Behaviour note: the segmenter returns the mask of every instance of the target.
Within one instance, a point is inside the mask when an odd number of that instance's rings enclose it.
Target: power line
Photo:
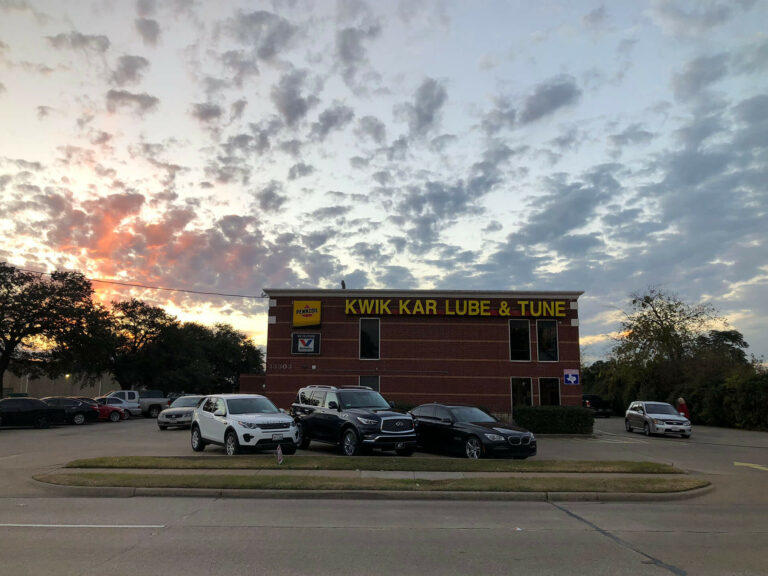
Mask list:
[[[123,286],[165,291],[186,293],[200,295],[243,298],[248,299],[261,299],[266,296],[260,296],[202,291],[156,286],[152,286],[143,284],[91,278],[85,278],[92,282]],[[51,275],[51,273],[37,271],[21,268],[16,269],[26,272],[43,275]]]

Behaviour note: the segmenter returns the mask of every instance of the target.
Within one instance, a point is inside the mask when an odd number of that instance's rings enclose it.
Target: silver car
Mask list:
[[[201,395],[191,395],[187,396],[181,396],[175,399],[169,407],[159,413],[157,419],[157,423],[160,430],[165,430],[169,427],[190,427],[194,410],[203,398]]]
[[[684,438],[689,438],[691,434],[691,422],[670,404],[662,402],[637,401],[631,403],[625,414],[625,426],[628,433],[637,430],[642,430],[645,435],[660,434],[665,435],[669,434],[682,436]]]

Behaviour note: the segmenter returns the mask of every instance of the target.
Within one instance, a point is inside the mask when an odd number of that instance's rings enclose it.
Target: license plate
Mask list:
[[[278,441],[283,439],[283,434],[273,434],[272,436],[272,440],[274,441]]]

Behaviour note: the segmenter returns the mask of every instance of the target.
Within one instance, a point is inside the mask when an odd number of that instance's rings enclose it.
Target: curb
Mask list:
[[[419,492],[409,491],[325,490],[262,490],[240,489],[162,488],[99,487],[64,486],[38,482],[53,497],[58,496],[104,498],[160,497],[178,497],[260,499],[377,500],[439,500],[462,501],[524,501],[547,502],[649,502],[687,500],[707,494],[715,489],[713,485],[683,492],[651,493],[554,492],[475,492],[441,491]]]

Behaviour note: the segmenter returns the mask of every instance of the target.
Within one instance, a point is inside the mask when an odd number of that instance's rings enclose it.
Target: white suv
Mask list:
[[[242,447],[252,447],[258,449],[274,449],[279,445],[284,454],[294,454],[299,441],[297,428],[292,417],[281,411],[265,396],[250,394],[219,394],[205,397],[194,411],[191,427],[191,446],[194,451],[202,451],[208,443],[224,446],[228,455],[238,454]]]

